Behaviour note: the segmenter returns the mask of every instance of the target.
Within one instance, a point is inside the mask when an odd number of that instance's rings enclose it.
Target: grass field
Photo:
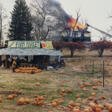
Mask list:
[[[81,105],[81,111],[85,108],[86,108],[89,102],[88,97],[92,97],[97,100],[98,100],[99,104],[111,103],[112,105],[112,76],[106,77],[105,78],[105,86],[103,89],[102,84],[102,78],[97,78],[98,73],[94,74],[95,75],[87,74],[86,75],[86,71],[83,71],[84,73],[81,72],[84,68],[81,67],[84,65],[89,65],[90,61],[89,60],[91,59],[95,59],[97,63],[100,60],[104,59],[102,58],[91,57],[87,60],[87,58],[85,59],[81,57],[76,57],[72,58],[67,58],[65,59],[66,65],[64,68],[61,68],[57,70],[49,71],[42,71],[41,73],[33,74],[13,73],[9,70],[5,70],[1,69],[0,72],[0,98],[2,98],[2,102],[0,104],[0,112],[72,112],[71,108],[69,107],[69,103],[72,99],[75,103],[80,103]],[[41,96],[45,99],[41,101],[44,102],[43,106],[33,104],[34,100],[36,96]],[[30,104],[18,105],[18,100],[21,98],[26,98],[30,99]],[[12,99],[7,99],[9,94],[10,95],[14,92],[16,92],[17,96],[16,98]],[[57,99],[63,102],[60,103],[55,107],[52,106],[52,102]],[[88,90],[86,91],[82,90],[80,87],[82,85]],[[104,100],[102,100],[101,96],[105,96],[107,98]],[[40,86],[35,85],[38,81],[40,84]],[[96,95],[91,96],[92,92],[96,93]],[[98,88],[95,90],[91,89],[94,87]],[[105,107],[103,111],[108,112]],[[60,90],[64,90],[64,92],[60,93]],[[79,94],[81,98],[76,98]],[[107,57],[106,60],[108,60],[109,59]],[[109,58],[110,61],[112,59],[110,58]],[[69,94],[68,90],[69,91],[71,92]],[[76,72],[79,71],[80,71],[80,72]],[[93,85],[88,85],[91,84]]]

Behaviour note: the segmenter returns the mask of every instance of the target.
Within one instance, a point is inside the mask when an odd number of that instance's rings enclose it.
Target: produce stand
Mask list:
[[[38,72],[42,71],[39,69],[44,69],[48,67],[50,63],[58,61],[59,62],[62,55],[61,51],[58,51],[53,49],[43,48],[39,47],[39,44],[37,47],[37,44],[38,42],[35,44],[32,45],[36,45],[36,47],[28,47],[30,48],[25,47],[25,49],[22,45],[22,47],[18,44],[17,43],[17,41],[14,41],[14,43],[10,43],[10,47],[1,49],[0,51],[0,55],[2,56],[6,56],[7,58],[5,60],[5,65],[6,65],[8,66],[4,66],[7,68],[11,68],[11,64],[13,61],[14,60],[16,60],[17,63],[16,72],[20,72],[21,71],[26,73],[27,71],[28,73],[34,71],[34,72]],[[28,43],[32,41],[24,41],[25,45],[29,46],[28,45]],[[10,64],[8,64],[9,60],[10,58],[12,61]],[[23,44],[24,43],[20,44],[23,45]],[[19,48],[17,47],[18,45],[19,47]],[[21,43],[20,40],[19,42]],[[25,43],[26,42],[27,42],[27,44]],[[16,44],[17,46],[15,47]],[[12,44],[12,48],[11,46]],[[34,40],[33,42],[34,43]],[[24,59],[21,59],[22,58]]]

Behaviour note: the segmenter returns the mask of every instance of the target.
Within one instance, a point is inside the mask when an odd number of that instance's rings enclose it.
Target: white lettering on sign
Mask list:
[[[40,41],[9,41],[8,44],[8,48],[40,48]]]

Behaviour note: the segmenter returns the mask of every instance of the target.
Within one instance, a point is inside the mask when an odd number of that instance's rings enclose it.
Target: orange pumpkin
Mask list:
[[[36,86],[40,86],[40,82],[38,82],[37,81]]]
[[[75,106],[77,107],[81,107],[81,104],[80,103],[76,103]]]
[[[79,93],[77,96],[76,94],[76,98],[80,98],[80,97]]]
[[[71,111],[74,112],[80,112],[80,110],[75,108]]]
[[[58,92],[63,93],[66,91],[64,89],[59,89],[61,90]]]
[[[100,97],[104,100],[107,98],[104,96]]]
[[[11,99],[10,100],[14,98],[14,96],[12,95],[8,95],[7,99]]]
[[[97,93],[93,92],[92,91],[91,96],[95,96],[96,94]]]
[[[70,106],[75,106],[75,103],[72,99],[69,103]]]
[[[94,90],[97,90],[97,88],[95,87],[91,88]]]
[[[89,90],[85,88],[82,88],[83,89],[81,90],[85,92]]]
[[[80,88],[84,88],[84,85],[81,85]]]
[[[65,97],[67,95],[65,94],[61,94],[62,97]]]
[[[59,103],[63,103],[65,101],[63,100],[58,100]]]
[[[88,83],[87,82],[86,86],[92,86],[92,84]]]
[[[43,103],[45,102],[41,101],[37,103],[39,104],[37,105],[43,106],[45,104]]]
[[[38,105],[38,101],[35,101],[31,104]]]
[[[98,106],[95,110],[95,112],[102,112],[101,108],[98,108]]]
[[[87,108],[88,109],[84,109],[83,112],[91,112],[91,110]]]
[[[110,105],[108,110],[111,112],[112,112],[112,105]]]
[[[112,104],[105,104],[106,108],[110,111],[108,112],[112,112]]]
[[[17,97],[17,94],[12,94],[13,98]]]
[[[92,109],[94,112],[96,109],[96,104],[92,102],[90,102],[89,105]]]
[[[18,105],[22,105],[26,102],[24,102],[24,98],[20,98],[18,101]]]
[[[67,93],[71,93],[73,92],[69,89],[67,89],[66,91]]]
[[[59,104],[59,100],[58,99],[56,99],[54,100],[52,101],[55,102],[58,104]]]
[[[24,102],[25,104],[29,104],[30,103],[30,99],[26,98],[25,97]]]
[[[88,97],[88,101],[89,100],[91,101],[95,99],[92,97]]]
[[[57,103],[56,102],[52,102],[52,106],[55,107],[57,106]]]
[[[98,104],[98,100],[96,99],[94,99],[94,103],[97,104]]]
[[[103,110],[104,108],[104,106],[100,104],[99,105],[98,103],[97,108],[99,108]]]
[[[39,101],[40,100],[44,100],[44,97],[42,96],[38,96]]]

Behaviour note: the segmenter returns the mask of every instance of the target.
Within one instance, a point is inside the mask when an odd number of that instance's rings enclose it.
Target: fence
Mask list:
[[[104,88],[105,78],[106,77],[111,77],[112,75],[112,58],[110,57],[101,58],[95,57],[90,58],[88,57],[84,58],[86,57],[81,57],[77,58],[74,58],[68,61],[71,61],[74,67],[74,71],[79,74],[85,74],[92,77],[102,78],[103,86]]]

